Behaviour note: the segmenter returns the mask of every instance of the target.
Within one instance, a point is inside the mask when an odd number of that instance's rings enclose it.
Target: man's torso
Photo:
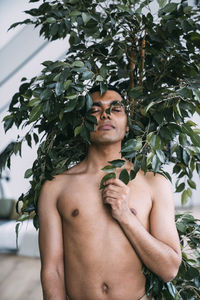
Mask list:
[[[115,300],[139,300],[145,293],[145,278],[142,272],[142,263],[131,244],[125,235],[117,221],[111,216],[110,209],[108,205],[103,204],[99,183],[102,176],[95,174],[88,174],[84,171],[79,172],[79,169],[75,167],[74,172],[73,169],[65,174],[60,175],[61,191],[57,203],[58,210],[62,218],[63,229],[64,249],[65,275],[67,294],[71,300],[100,300],[104,299]],[[130,182],[129,186],[131,190],[129,202],[129,207],[135,209],[137,213],[137,217],[146,229],[149,230],[149,215],[152,207],[152,203],[150,190],[144,175],[140,173],[135,180]]]

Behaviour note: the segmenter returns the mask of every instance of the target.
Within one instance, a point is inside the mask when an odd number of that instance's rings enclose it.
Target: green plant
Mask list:
[[[21,146],[24,141],[31,147],[33,142],[38,145],[38,155],[32,167],[26,171],[25,178],[30,178],[31,187],[27,194],[20,197],[18,203],[22,203],[22,214],[18,220],[28,219],[30,214],[34,214],[34,225],[38,229],[37,202],[41,187],[45,180],[49,179],[83,159],[87,153],[90,131],[93,130],[96,119],[90,115],[91,97],[88,91],[95,84],[100,85],[102,94],[106,90],[108,84],[115,84],[122,92],[129,117],[130,134],[122,143],[122,157],[134,161],[134,167],[128,179],[134,179],[139,169],[162,173],[171,180],[171,176],[164,169],[165,164],[170,163],[177,178],[176,191],[182,193],[182,204],[186,203],[196,186],[193,180],[193,174],[195,170],[200,174],[200,129],[191,119],[195,113],[200,114],[200,74],[199,54],[200,44],[200,15],[197,7],[189,5],[187,0],[182,0],[178,3],[166,0],[158,0],[159,10],[152,12],[152,0],[115,0],[111,1],[91,0],[60,0],[50,1],[44,0],[39,7],[26,11],[30,18],[12,25],[11,29],[20,24],[33,24],[40,27],[40,34],[49,40],[64,38],[69,39],[70,46],[63,61],[44,61],[41,75],[28,80],[24,77],[18,92],[13,96],[9,109],[9,113],[4,120],[5,132],[14,125],[27,128],[27,133],[8,146],[2,156],[0,167],[10,166],[10,156],[21,152]],[[177,288],[184,279],[179,275],[176,282]],[[196,296],[192,289],[187,295],[191,299]],[[31,0],[28,2],[39,2],[39,0]],[[123,176],[128,177],[124,170]]]

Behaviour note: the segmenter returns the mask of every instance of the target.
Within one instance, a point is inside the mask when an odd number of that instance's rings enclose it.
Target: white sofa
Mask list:
[[[15,220],[10,220],[12,221],[6,221],[0,222],[0,252],[16,252],[16,254],[23,256],[35,257],[39,257],[38,236],[38,231],[34,228],[32,220],[24,221],[24,222],[20,224],[19,230],[18,241],[18,248],[17,250],[16,239],[16,233],[15,229],[16,225],[17,224]]]

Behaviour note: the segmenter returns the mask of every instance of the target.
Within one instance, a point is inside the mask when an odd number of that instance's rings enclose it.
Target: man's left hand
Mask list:
[[[113,218],[120,222],[125,219],[125,218],[131,214],[129,207],[129,202],[130,188],[126,185],[119,179],[110,179],[104,182],[105,187],[102,192],[103,202],[106,204],[110,204],[112,211],[111,213]]]

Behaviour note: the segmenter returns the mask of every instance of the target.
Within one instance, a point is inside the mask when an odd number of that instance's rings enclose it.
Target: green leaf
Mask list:
[[[78,101],[74,100],[70,100],[65,104],[64,109],[65,114],[66,112],[70,112],[73,111],[76,105],[76,102]]]
[[[189,181],[187,181],[189,185],[192,189],[196,189],[196,183],[190,179],[187,180]]]
[[[186,273],[185,274],[186,279],[191,280],[195,278],[199,278],[200,274],[198,270],[195,268],[191,266],[190,266]]]
[[[152,168],[154,173],[158,172],[160,168],[161,164],[159,159],[157,155],[154,155],[153,157],[152,164]]]
[[[86,120],[85,123],[86,128],[87,127],[89,131],[95,131],[94,127],[94,123],[90,123],[92,122]]]
[[[33,137],[35,142],[35,144],[37,144],[39,140],[38,135],[35,133],[33,133]]]
[[[72,80],[68,80],[64,82],[64,86],[63,84],[65,90],[69,90],[68,89],[72,82]]]
[[[159,149],[157,149],[156,152],[156,154],[162,164],[163,163],[165,162],[165,155],[163,151]]]
[[[81,61],[77,61],[79,60],[75,61],[72,63],[72,67],[84,67],[84,63]]]
[[[100,170],[104,170],[103,171],[108,173],[115,172],[116,171],[116,167],[115,167],[111,165],[108,165],[106,166]]]
[[[192,132],[190,136],[191,140],[195,146],[200,147],[200,138],[199,134],[197,134],[193,132]]]
[[[187,203],[188,200],[191,196],[191,191],[192,190],[188,189],[184,191],[181,196],[181,202],[183,206]]]
[[[178,94],[185,98],[191,98],[192,96],[192,90],[188,88],[184,87],[185,88],[181,88],[181,89],[177,91],[177,95]]]
[[[127,152],[134,151],[135,147],[136,147],[137,141],[136,139],[131,139],[125,143],[121,150],[121,152]]]
[[[81,12],[77,10],[73,10],[70,14],[70,15],[75,17],[81,15]]]
[[[54,17],[50,17],[46,19],[46,22],[52,24],[52,23],[56,23],[56,19]]]
[[[171,296],[176,297],[176,293],[177,295],[176,290],[176,289],[174,285],[173,286],[172,282],[167,282],[166,285],[167,283],[168,290]]]
[[[140,138],[136,139],[131,139],[125,143],[121,150],[121,152],[128,152],[137,151],[141,149],[142,145],[142,139]]]
[[[182,127],[182,131],[190,136],[191,140],[194,144],[196,146],[200,147],[200,136],[198,134],[194,133],[191,127],[186,123],[187,124],[183,124]]]
[[[8,115],[10,116],[6,116],[3,120],[4,120],[4,127],[5,133],[11,128],[14,122],[13,116],[12,115]]]
[[[118,159],[116,160],[109,161],[109,162],[113,167],[118,168],[122,167],[125,163],[125,160]]]
[[[183,147],[187,145],[187,135],[182,133],[179,135],[179,142]]]
[[[139,87],[131,88],[133,89],[129,90],[128,94],[132,99],[133,97],[135,101],[136,100],[140,98],[141,98],[142,94],[143,94],[143,90],[141,86],[137,86]]]
[[[90,121],[90,122],[95,124],[98,125],[97,118],[95,116],[87,114],[86,116],[86,120]]]
[[[130,180],[128,171],[124,168],[120,173],[119,178],[119,179],[127,185],[129,183],[129,179]]]
[[[176,3],[168,3],[165,7],[160,10],[160,12],[165,13],[170,13],[176,10],[177,9],[177,5],[179,4]]]
[[[82,126],[81,129],[80,134],[83,139],[87,142],[90,143],[90,131],[84,126]]]
[[[30,216],[26,214],[24,214],[22,215],[16,220],[22,222],[26,220],[30,219]]]
[[[72,94],[74,95],[68,95],[64,98],[66,98],[70,100],[76,99],[77,98],[77,94]]]
[[[87,13],[82,13],[82,17],[84,24],[85,26],[91,18],[91,17],[92,16]]]
[[[43,108],[42,104],[39,104],[39,105],[33,108],[30,114],[29,121],[29,123],[33,122],[39,119],[39,118],[42,114],[42,108]]]
[[[55,24],[52,24],[50,31],[51,35],[54,36],[58,33],[59,29],[59,25],[57,23],[53,23]]]
[[[178,186],[176,189],[177,194],[178,193],[183,191],[185,187],[185,183],[184,182],[179,185]]]
[[[46,89],[40,94],[40,98],[41,100],[48,99],[53,95],[53,93],[51,89],[48,88]],[[30,105],[30,102],[29,103]]]
[[[168,0],[157,0],[158,3],[160,8],[162,8],[166,5],[167,1]]]
[[[94,73],[90,71],[87,71],[83,73],[82,76],[82,80],[88,80],[93,78],[94,77]]]
[[[74,130],[74,135],[75,137],[80,134],[81,128],[83,126],[79,125],[81,126],[77,126]]]
[[[31,167],[29,170],[28,168],[25,172],[24,178],[28,178],[32,176],[33,173]]]
[[[92,98],[88,93],[86,96],[86,106],[88,112],[92,107],[93,103]]]
[[[35,98],[30,101],[29,102],[27,105],[30,107],[37,106],[39,106],[37,105],[41,103],[39,102],[41,102],[39,98]]]
[[[186,225],[179,222],[179,223],[176,224],[177,230],[181,232],[181,233],[185,233],[187,229]]]
[[[104,182],[107,180],[114,178],[115,179],[116,178],[116,174],[114,173],[109,173],[105,175],[101,180],[100,185],[100,189],[106,188],[105,187]]]
[[[64,93],[65,89],[64,88],[64,84],[62,82],[58,82],[56,83],[56,87],[55,91],[57,96],[59,96]]]
[[[104,78],[100,75],[99,74],[96,78],[97,81],[104,81]]]

